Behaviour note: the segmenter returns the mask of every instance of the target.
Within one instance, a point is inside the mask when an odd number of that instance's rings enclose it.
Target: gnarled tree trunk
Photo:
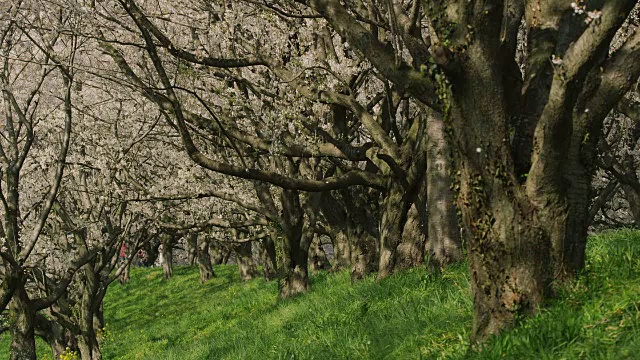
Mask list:
[[[197,259],[200,277],[200,282],[204,283],[214,277],[216,277],[212,266],[211,259],[209,252],[209,242],[206,237],[200,236],[198,240],[198,248]]]

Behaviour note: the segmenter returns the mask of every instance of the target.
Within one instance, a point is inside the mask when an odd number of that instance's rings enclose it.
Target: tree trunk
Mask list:
[[[122,286],[130,281],[130,272],[131,264],[127,264],[120,275],[119,280],[119,282]]]
[[[274,241],[269,237],[261,240],[260,247],[260,259],[263,270],[265,280],[269,281],[273,280],[277,278],[277,264],[276,251]]]
[[[145,251],[147,256],[144,265],[145,267],[154,266],[154,265],[158,259],[159,255],[159,253],[160,241],[156,240],[157,241],[147,243],[145,246]]]
[[[283,216],[282,214],[284,235],[278,238],[278,247],[277,251],[278,255],[279,291],[279,298],[284,299],[308,291],[309,285],[308,262],[308,248],[309,244],[305,245],[303,241],[304,215],[300,203],[299,195],[298,191],[284,190],[283,189],[281,199],[283,210]]]
[[[212,266],[211,259],[209,252],[209,242],[206,238],[200,237],[200,240],[198,244],[198,249],[197,258],[199,270],[200,277],[200,281],[202,284],[214,277],[216,277]]]
[[[428,144],[427,149],[426,202],[427,210],[427,254],[432,265],[442,267],[452,262],[461,260],[462,256],[460,234],[453,193],[451,189],[451,179],[449,175],[449,167],[447,155],[443,121],[440,116],[430,116],[427,123]]]
[[[217,265],[226,264],[231,252],[228,246],[224,245],[217,241],[210,241],[210,253],[212,265]]]
[[[198,246],[198,234],[196,233],[192,233],[187,236],[187,242],[188,262],[189,266],[194,266],[197,258]]]
[[[534,313],[549,293],[551,277],[549,224],[545,224],[546,216],[540,219],[539,208],[532,200],[542,198],[542,193],[529,193],[534,190],[551,192],[555,189],[541,186],[524,189],[515,173],[511,147],[507,137],[507,113],[503,90],[500,86],[502,76],[492,63],[486,62],[485,45],[480,39],[469,46],[469,58],[461,67],[462,76],[452,79],[450,104],[451,108],[446,120],[448,143],[456,143],[453,147],[454,169],[456,176],[453,186],[465,229],[469,237],[468,258],[474,304],[474,314],[471,337],[472,342],[481,341],[505,328],[512,326],[517,315]],[[543,174],[533,173],[527,179],[528,185],[532,178],[540,179]],[[487,87],[487,80],[495,85]]]
[[[391,176],[380,211],[380,257],[378,279],[383,278],[397,271],[422,264],[424,259],[426,224],[426,217],[424,204],[425,198],[421,198],[421,190],[424,190],[425,177],[427,169],[427,146],[426,115],[415,118],[406,135],[402,145],[395,170],[391,169],[389,173]],[[414,210],[409,214],[411,207],[415,206]]]
[[[311,272],[314,273],[318,271],[328,269],[330,266],[327,256],[324,250],[321,245],[320,237],[315,233],[313,240],[309,249],[310,269]]]
[[[378,254],[377,252],[379,247],[376,240],[376,237],[366,231],[363,227],[352,225],[354,228],[348,233],[351,233],[351,251],[351,260],[350,277],[352,282],[363,279],[363,278],[377,269]]]
[[[82,360],[101,360],[102,356],[97,338],[96,330],[94,326],[94,313],[89,309],[83,309],[82,311],[80,322],[80,335],[78,338],[78,346]],[[83,308],[93,306],[90,304],[82,304]]]
[[[247,281],[252,279],[256,277],[258,273],[256,265],[252,257],[252,242],[248,241],[234,246],[237,257],[236,258],[241,281]]]
[[[46,338],[52,352],[54,359],[60,359],[65,350],[67,346],[66,335],[66,329],[56,322],[52,320],[51,325],[51,329],[49,333]]]
[[[626,200],[629,204],[630,210],[633,216],[634,220],[635,226],[640,228],[640,190],[625,184],[622,184],[622,190],[624,191]]]
[[[35,334],[46,341],[50,347],[54,359],[59,359],[66,349],[67,345],[71,348],[74,344],[70,344],[69,337],[66,335],[70,334],[70,331],[63,327],[51,314],[52,313],[44,311],[46,312],[36,314],[34,319],[35,323]],[[51,318],[54,320],[49,320]]]
[[[9,305],[9,310],[11,325],[10,360],[36,360],[35,334],[35,315],[30,306],[30,301],[24,288],[20,288],[15,291],[14,296]]]
[[[280,266],[279,297],[283,299],[308,291],[309,287],[308,260],[307,253],[300,249],[300,243],[286,238],[282,238],[282,251],[281,260],[277,262],[282,265]]]
[[[173,269],[172,265],[173,261],[173,248],[172,244],[165,243],[163,245],[161,255],[163,259],[162,265],[163,271],[163,275],[165,280],[171,278],[173,273]]]
[[[404,264],[401,268],[406,268],[423,265],[424,261],[427,229],[426,218],[426,204],[419,204],[413,203],[407,214],[407,219],[404,226],[402,234],[402,240],[397,249],[397,255],[399,259],[403,259]]]
[[[84,266],[83,277],[83,290],[79,304],[79,317],[78,322],[80,333],[77,338],[78,342],[78,346],[82,360],[101,360],[102,356],[98,342],[96,330],[100,328],[100,309],[104,292],[100,294],[100,281],[95,272],[92,264],[88,264]]]
[[[383,278],[395,272],[409,267],[415,264],[411,263],[415,258],[403,259],[404,251],[401,255],[398,250],[402,243],[402,236],[407,217],[410,204],[405,197],[406,192],[402,186],[398,181],[391,181],[391,183],[381,207],[380,234],[380,254],[378,278]]]
[[[350,266],[351,258],[351,252],[350,241],[349,236],[346,231],[334,231],[331,237],[333,245],[333,259],[332,270],[339,271],[345,269]]]

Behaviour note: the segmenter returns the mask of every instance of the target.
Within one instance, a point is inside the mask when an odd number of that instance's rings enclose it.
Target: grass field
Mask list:
[[[533,318],[522,319],[518,327],[490,340],[480,349],[470,349],[468,342],[472,307],[465,264],[454,266],[436,278],[420,268],[377,282],[370,278],[352,285],[346,272],[315,274],[311,280],[312,290],[307,294],[282,302],[276,302],[276,284],[259,279],[240,283],[234,266],[216,267],[218,277],[203,285],[199,285],[197,268],[176,268],[174,278],[164,282],[160,269],[135,269],[127,286],[112,285],[105,302],[106,331],[102,344],[104,359],[425,359],[493,359],[497,358],[538,359],[640,359],[640,233],[624,230],[597,235],[589,240],[587,273]],[[8,338],[3,335],[0,358],[7,358]]]

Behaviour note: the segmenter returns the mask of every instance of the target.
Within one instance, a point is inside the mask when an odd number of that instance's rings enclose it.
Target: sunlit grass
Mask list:
[[[535,317],[521,320],[518,327],[490,340],[480,349],[470,350],[468,342],[472,308],[466,265],[455,265],[440,276],[432,276],[422,269],[414,269],[378,282],[371,277],[352,285],[346,272],[316,274],[311,279],[312,290],[307,294],[282,302],[276,300],[276,283],[257,279],[241,284],[234,266],[216,267],[218,277],[201,286],[196,268],[178,267],[169,281],[162,280],[161,269],[134,269],[130,285],[112,285],[105,301],[106,337],[102,345],[104,359],[420,359],[452,358],[491,359],[503,357],[521,359],[634,359],[640,352],[640,233],[625,230],[601,234],[590,239],[587,273]],[[2,351],[7,351],[7,336]]]

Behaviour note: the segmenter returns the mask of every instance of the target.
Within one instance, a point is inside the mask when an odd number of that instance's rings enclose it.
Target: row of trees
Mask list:
[[[83,359],[101,359],[98,337],[104,325],[102,303],[109,285],[119,278],[124,282],[139,250],[144,249],[151,264],[161,254],[166,278],[170,277],[173,249],[180,244],[188,249],[190,263],[199,265],[202,283],[215,276],[212,266],[234,252],[243,280],[257,275],[252,253],[258,254],[266,279],[277,279],[280,299],[309,290],[309,269],[323,266],[322,243],[331,242],[334,270],[349,269],[353,282],[375,271],[379,279],[410,267],[425,265],[436,272],[467,254],[474,302],[473,342],[511,326],[517,315],[534,313],[547,298],[584,268],[588,227],[640,223],[639,120],[636,85],[640,70],[636,1],[463,1],[340,1],[336,0],[260,1],[176,1],[108,0],[95,2],[15,0],[0,4],[0,33],[2,100],[2,228],[0,305],[8,314],[12,359],[35,359],[35,335],[46,339],[57,357],[68,345],[79,350]]]

